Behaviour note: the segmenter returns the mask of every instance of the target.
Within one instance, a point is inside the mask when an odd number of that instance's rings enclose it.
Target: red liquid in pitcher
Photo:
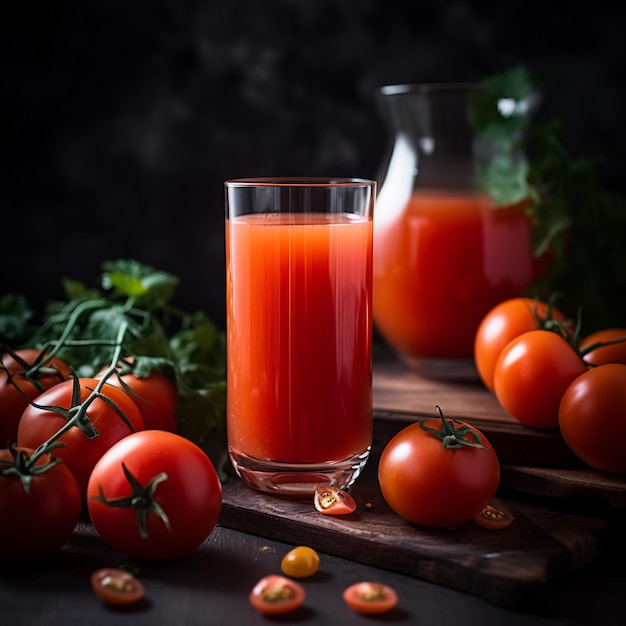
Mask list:
[[[534,276],[534,265],[531,246],[531,225],[522,204],[506,208],[493,208],[492,200],[485,195],[426,192],[416,193],[394,219],[376,223],[374,246],[374,321],[379,331],[391,346],[401,354],[434,359],[472,359],[475,332],[483,316],[496,304],[508,298],[520,295],[528,288]]]

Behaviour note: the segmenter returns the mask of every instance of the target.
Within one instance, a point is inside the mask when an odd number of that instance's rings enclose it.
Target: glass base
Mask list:
[[[312,497],[316,485],[334,486],[341,489],[345,489],[352,485],[361,473],[370,454],[370,447],[362,453],[341,461],[315,464],[293,464],[259,460],[231,450],[229,454],[233,466],[238,476],[250,487],[260,491],[286,496],[299,497]]]
[[[480,379],[473,359],[457,359],[418,357],[412,355],[400,354],[399,356],[408,368],[424,376],[437,379],[453,381],[476,381]]]

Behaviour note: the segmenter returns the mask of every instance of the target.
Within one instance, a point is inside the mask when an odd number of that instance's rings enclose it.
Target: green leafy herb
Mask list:
[[[138,376],[147,376],[153,370],[159,371],[175,380],[179,396],[177,418],[180,433],[195,442],[207,451],[222,479],[227,458],[225,430],[225,334],[202,312],[187,313],[169,304],[178,287],[178,278],[133,260],[118,260],[104,263],[100,288],[90,288],[78,281],[64,279],[65,300],[49,302],[38,326],[30,325],[31,312],[24,296],[9,295],[0,299],[0,342],[14,348],[22,347],[51,348],[51,353],[63,360],[81,377],[91,377],[112,363],[118,355],[133,357],[133,372]]]
[[[560,307],[573,314],[581,308],[585,332],[605,327],[626,325],[626,197],[609,191],[603,186],[597,171],[599,160],[573,156],[565,146],[563,123],[558,119],[539,124],[533,120],[541,89],[534,75],[525,66],[518,66],[482,82],[483,90],[472,100],[472,121],[481,139],[490,149],[478,172],[479,185],[493,197],[499,206],[525,200],[533,223],[534,252],[537,257],[545,256],[550,262],[547,271],[531,288],[532,295],[543,298],[557,292],[561,294]]]
[[[0,298],[0,335],[7,344],[19,344],[32,334],[33,329],[30,323],[32,316],[32,312],[28,305],[26,298],[22,295],[9,294]]]

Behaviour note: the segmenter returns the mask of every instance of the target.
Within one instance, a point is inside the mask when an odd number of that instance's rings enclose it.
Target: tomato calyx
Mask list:
[[[26,493],[30,495],[30,485],[34,476],[43,474],[60,461],[49,454],[49,459],[42,463],[38,464],[36,462],[43,454],[34,451],[32,455],[24,450],[18,450],[15,446],[15,442],[9,442],[8,449],[12,457],[11,461],[0,459],[0,475],[9,476],[14,476],[19,478]],[[48,454],[53,448],[63,447],[63,443],[56,443],[47,447],[46,453]]]
[[[478,430],[467,424],[458,420],[445,417],[439,405],[435,407],[438,412],[442,422],[442,426],[441,430],[427,426],[427,420],[420,420],[419,425],[423,430],[431,434],[441,440],[444,448],[449,449],[457,449],[465,446],[477,448],[487,448],[483,443],[483,437]],[[465,437],[468,433],[472,435],[473,441]]]
[[[554,315],[557,310],[556,301],[560,294],[554,293],[549,296],[546,304],[546,308],[544,316],[539,311],[539,300],[534,299],[531,314],[534,320],[537,329],[547,330],[558,333],[562,336],[570,334],[571,320],[567,320],[563,321],[555,318]]]
[[[122,468],[125,476],[132,490],[132,495],[109,499],[104,495],[101,485],[99,491],[99,495],[91,498],[113,508],[119,508],[130,507],[134,508],[137,514],[140,533],[143,540],[148,539],[147,522],[150,513],[156,514],[163,522],[168,530],[171,530],[170,522],[166,513],[159,503],[154,498],[158,485],[169,478],[166,472],[162,472],[155,476],[144,486],[137,480],[124,463],[122,463]]]
[[[547,330],[556,333],[570,345],[582,359],[588,354],[595,350],[603,347],[620,343],[626,342],[626,335],[602,341],[597,341],[581,347],[581,336],[582,320],[581,311],[578,312],[574,326],[572,320],[560,321],[552,318],[552,314],[555,309],[554,302],[555,297],[553,295],[548,302],[548,310],[545,317],[541,317],[537,312],[536,307],[533,313],[538,329]]]

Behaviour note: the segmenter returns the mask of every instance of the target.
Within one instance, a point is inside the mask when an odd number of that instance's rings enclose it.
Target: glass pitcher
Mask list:
[[[376,330],[407,366],[420,373],[437,378],[470,380],[478,378],[473,359],[474,335],[483,316],[500,301],[523,294],[531,284],[536,274],[531,241],[531,222],[525,211],[525,201],[506,206],[497,206],[492,197],[478,189],[477,171],[494,153],[493,146],[474,130],[470,108],[472,95],[479,91],[479,86],[471,84],[414,84],[384,86],[380,92],[381,103],[392,131],[392,146],[381,177],[374,226],[373,313]]]

